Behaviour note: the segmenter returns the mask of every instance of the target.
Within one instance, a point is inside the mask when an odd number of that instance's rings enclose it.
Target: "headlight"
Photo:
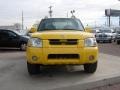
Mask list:
[[[97,45],[96,39],[94,38],[88,38],[86,39],[85,40],[85,47],[93,47]]]
[[[28,42],[28,46],[37,47],[42,47],[42,40],[38,38],[30,38]]]

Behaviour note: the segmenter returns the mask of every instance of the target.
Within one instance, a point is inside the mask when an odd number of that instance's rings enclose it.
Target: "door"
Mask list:
[[[7,34],[8,32],[8,42],[7,42],[10,48],[11,47],[18,47],[19,46],[20,36],[16,34],[16,33],[12,31],[8,31]]]
[[[8,33],[3,30],[1,30],[0,33],[0,46],[3,47],[7,47],[8,45]]]

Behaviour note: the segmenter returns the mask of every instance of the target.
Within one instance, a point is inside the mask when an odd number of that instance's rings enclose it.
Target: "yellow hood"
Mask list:
[[[78,31],[68,30],[64,31],[66,30],[51,30],[49,31],[45,31],[37,32],[32,34],[32,37],[35,37],[43,39],[84,39],[90,37],[94,37],[94,35],[93,34],[82,31]]]

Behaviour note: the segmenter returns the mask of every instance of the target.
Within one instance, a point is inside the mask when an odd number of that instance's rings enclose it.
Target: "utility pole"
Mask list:
[[[23,10],[22,13],[22,31],[24,28],[24,21]]]
[[[110,28],[111,24],[111,7],[108,11],[108,15],[109,13],[108,18],[108,25]]]
[[[68,11],[67,13],[67,19],[68,17]]]
[[[52,6],[49,7],[50,11],[49,12],[50,18],[52,18],[52,14],[53,10],[52,12]]]
[[[111,25],[111,20],[110,16],[108,16],[109,28]]]
[[[119,27],[120,25],[120,15],[119,17]]]

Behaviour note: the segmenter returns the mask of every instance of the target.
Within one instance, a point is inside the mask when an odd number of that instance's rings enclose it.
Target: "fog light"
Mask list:
[[[92,54],[90,57],[89,55],[89,60],[94,60],[95,58]]]
[[[32,60],[37,61],[38,60],[37,56],[32,56]]]

